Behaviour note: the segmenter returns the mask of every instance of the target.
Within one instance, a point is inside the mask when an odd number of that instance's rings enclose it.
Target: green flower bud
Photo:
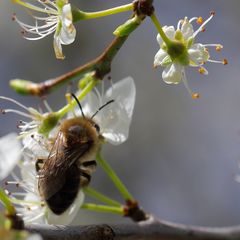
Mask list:
[[[10,81],[10,87],[16,91],[18,93],[24,95],[29,95],[31,91],[30,90],[29,86],[35,84],[30,81],[19,79],[15,79]]]

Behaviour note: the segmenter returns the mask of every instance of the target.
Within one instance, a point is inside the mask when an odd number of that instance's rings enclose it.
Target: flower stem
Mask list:
[[[164,31],[163,32],[162,25],[161,26],[160,22],[154,12],[151,16],[151,19],[158,31],[162,39],[165,43],[167,46],[171,45],[172,41],[168,38]]]
[[[73,9],[73,21],[75,22],[81,20],[85,20],[90,19],[103,17],[107,16],[124,12],[133,10],[133,3],[129,3],[131,4],[128,4],[112,8],[101,11],[93,12],[84,12],[78,9]]]
[[[116,174],[114,170],[111,167],[105,160],[101,155],[99,152],[96,157],[96,159],[97,161],[106,173],[111,179],[121,194],[124,199],[124,200],[128,201],[129,200],[134,200],[133,196],[130,194],[126,187],[119,178]]]
[[[94,80],[90,81],[80,93],[77,97],[77,98],[80,102],[93,88],[97,85],[99,81],[97,80]],[[61,109],[56,113],[60,119],[62,117],[72,109],[76,103],[75,99],[74,101],[73,99],[72,101]]]
[[[120,203],[108,197],[101,193],[90,187],[86,187],[85,189],[84,187],[84,192],[91,197],[103,202],[103,203],[114,206],[120,207],[121,205]]]
[[[122,207],[110,206],[104,205],[100,205],[89,203],[85,203],[80,207],[83,209],[99,212],[104,212],[113,213],[115,214],[124,215],[124,208]]]
[[[9,198],[1,188],[0,191],[0,201],[2,202],[6,209],[9,215],[13,215],[12,216],[16,214],[15,208],[14,207],[11,202]]]

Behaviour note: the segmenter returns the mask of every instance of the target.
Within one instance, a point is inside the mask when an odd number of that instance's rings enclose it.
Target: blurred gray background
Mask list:
[[[238,165],[240,158],[240,85],[239,77],[240,59],[239,0],[205,0],[201,1],[193,0],[155,0],[155,6],[162,24],[175,25],[179,19],[185,16],[191,17],[200,15],[206,18],[211,10],[216,10],[216,15],[207,27],[207,31],[199,36],[198,41],[205,43],[222,43],[225,49],[219,54],[212,54],[220,58],[227,57],[230,65],[208,64],[209,76],[200,76],[195,69],[187,69],[187,76],[191,88],[199,92],[202,98],[193,101],[182,84],[175,86],[165,84],[161,78],[162,69],[152,70],[153,57],[158,49],[156,39],[156,31],[150,20],[146,19],[142,26],[134,32],[113,62],[111,77],[115,82],[130,74],[135,80],[137,91],[136,104],[128,141],[120,146],[116,147],[108,145],[104,147],[105,157],[114,168],[146,211],[151,212],[163,219],[183,223],[210,226],[219,226],[240,224],[240,184],[235,181],[235,177],[239,172]],[[11,14],[15,11],[22,20],[28,14],[19,6],[13,5],[11,1],[3,0],[0,4],[0,82],[0,95],[12,97],[29,106],[38,107],[40,100],[35,98],[18,96],[8,87],[8,80],[15,78],[22,78],[37,82],[60,75],[92,59],[102,52],[113,37],[112,33],[116,26],[124,22],[130,14],[126,13],[97,20],[84,21],[77,24],[77,38],[73,45],[63,47],[66,58],[63,62],[55,59],[52,45],[53,35],[38,41],[27,41],[21,37],[19,25],[11,21]],[[83,224],[103,222],[123,222],[128,220],[113,215],[80,211],[78,221]],[[75,5],[89,12],[128,3],[127,0],[106,1],[98,0],[76,0]],[[92,185],[112,197],[120,200],[119,194],[99,167],[93,178]],[[16,124],[18,117],[10,114],[0,118],[0,136],[12,131],[17,131]],[[55,111],[65,103],[64,94],[67,88],[63,87],[48,97],[49,103]],[[0,107],[9,105],[1,102]]]

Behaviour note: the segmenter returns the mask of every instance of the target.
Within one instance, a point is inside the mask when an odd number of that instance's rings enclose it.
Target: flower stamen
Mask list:
[[[207,71],[204,67],[200,67],[198,70],[199,73],[203,75],[207,75],[208,72]]]
[[[196,92],[194,92],[191,90],[187,81],[185,70],[183,70],[182,75],[182,80],[184,84],[185,87],[189,93],[192,98],[192,99],[196,99],[200,98],[200,94]]]
[[[203,28],[208,24],[209,20],[210,22],[211,20],[215,14],[216,13],[212,11],[211,13],[210,11],[210,17],[202,23],[200,27],[195,31],[192,37],[195,38],[199,32],[204,31],[202,30],[206,28]]]
[[[203,18],[201,16],[196,19],[197,24],[201,25],[202,23],[203,25]]]
[[[33,10],[38,12],[50,14],[57,15],[58,12],[57,9],[56,5],[53,5],[56,8],[54,9],[52,8],[47,5],[41,1],[37,1],[46,7],[44,9],[27,2],[19,0],[13,0],[14,3],[21,5],[27,8],[28,9]],[[51,5],[53,4],[51,2],[52,1],[48,1],[48,3],[51,3]]]
[[[34,5],[28,2],[29,0],[14,0],[14,2],[23,6],[37,13],[46,14],[46,16],[37,16],[30,14],[34,21],[33,25],[26,24],[17,18],[16,14],[13,14],[12,19],[18,23],[23,30],[22,33],[23,37],[28,40],[38,40],[43,38],[55,32],[54,37],[54,46],[55,54],[58,59],[63,59],[64,57],[61,46],[62,44],[66,45],[70,44],[75,40],[76,34],[76,30],[73,24],[72,10],[70,5],[67,0],[63,4],[59,4],[55,1],[46,0],[42,1],[43,0],[37,0],[38,5]]]

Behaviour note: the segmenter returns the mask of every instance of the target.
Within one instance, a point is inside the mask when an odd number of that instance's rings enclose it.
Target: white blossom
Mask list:
[[[8,146],[12,148],[9,157],[13,155],[14,159],[11,169],[16,165],[20,170],[21,175],[18,177],[12,172],[13,181],[6,181],[6,185],[12,185],[16,186],[17,190],[8,193],[12,202],[17,206],[16,211],[23,219],[27,223],[58,224],[62,224],[66,225],[71,223],[75,217],[84,201],[84,195],[81,189],[79,191],[77,197],[68,209],[63,214],[59,215],[54,214],[49,208],[44,200],[40,195],[38,190],[38,186],[36,166],[36,161],[39,159],[47,159],[52,148],[53,144],[53,139],[55,138],[58,131],[58,125],[53,129],[48,136],[39,133],[39,129],[45,116],[52,113],[51,112],[43,114],[32,108],[28,108],[15,100],[6,97],[0,96],[0,99],[10,101],[23,109],[23,111],[15,109],[1,109],[2,113],[14,113],[31,120],[29,122],[20,120],[18,127],[20,131],[19,137],[22,141],[23,147],[13,148],[13,144],[17,142],[13,142]],[[9,171],[6,163],[6,170],[4,165],[2,173],[4,174]],[[51,110],[47,103],[44,102],[47,109]],[[10,138],[12,139],[15,134]],[[1,145],[0,150],[1,152]]]
[[[20,159],[21,155],[21,146],[20,142],[17,138],[17,134],[15,133],[11,133],[1,138],[0,139],[0,180],[1,180],[7,177],[17,164]]]
[[[214,14],[213,11],[209,18],[205,21],[200,17],[194,17],[190,19],[190,20],[186,17],[178,22],[177,29],[173,26],[164,26],[163,30],[165,34],[170,40],[169,44],[165,43],[159,33],[157,36],[157,40],[160,46],[159,50],[156,54],[154,60],[154,67],[162,66],[164,69],[162,73],[162,77],[165,83],[170,84],[177,84],[182,81],[189,92],[194,99],[199,97],[198,93],[193,93],[189,87],[186,76],[185,69],[188,66],[194,67],[198,67],[200,73],[205,75],[209,74],[207,70],[203,65],[209,62],[227,64],[227,60],[225,58],[223,61],[211,60],[208,48],[211,47],[215,47],[217,51],[222,50],[222,45],[218,44],[207,44],[195,43],[195,40],[200,31],[204,31],[206,24],[213,18]],[[199,25],[200,25],[195,32],[192,23],[196,20]]]
[[[59,126],[64,119],[60,121],[47,135],[39,133],[46,116],[51,116],[52,110],[44,100],[45,106],[49,111],[43,114],[35,109],[29,108],[10,98],[0,96],[0,99],[10,101],[23,110],[13,109],[4,109],[1,113],[15,113],[30,120],[28,121],[20,121],[18,126],[20,130],[19,136],[21,137],[23,148],[13,154],[23,157],[17,164],[20,170],[21,176],[17,177],[13,172],[14,181],[6,181],[7,185],[14,184],[20,190],[8,192],[12,202],[17,205],[17,211],[26,223],[66,224],[70,224],[74,219],[84,200],[84,194],[80,189],[77,196],[72,204],[63,214],[59,215],[54,214],[47,205],[43,198],[39,194],[37,177],[36,162],[39,159],[47,159],[50,153],[59,130]],[[84,114],[91,116],[105,103],[112,99],[115,101],[102,109],[94,116],[94,120],[99,124],[102,136],[108,141],[113,144],[119,144],[125,141],[128,137],[129,127],[131,122],[135,99],[136,91],[133,79],[129,77],[114,84],[101,96],[98,91],[89,93],[82,103]],[[80,114],[78,108],[76,108],[76,115]],[[70,113],[67,118],[74,117]]]
[[[37,153],[33,152],[30,156],[28,151],[23,153],[24,157],[23,159],[18,165],[21,174],[20,178],[13,174],[14,181],[7,181],[6,184],[8,185],[13,184],[19,189],[14,192],[7,192],[11,200],[16,206],[17,213],[22,217],[25,223],[53,224],[58,224],[67,225],[71,223],[77,214],[79,209],[82,204],[84,200],[84,195],[82,190],[79,191],[77,197],[72,204],[63,214],[59,215],[54,214],[48,207],[44,200],[39,194],[37,182],[37,173],[35,168],[35,164],[36,160],[35,157],[42,153],[44,155],[47,151],[43,146],[42,139],[38,139],[39,136],[35,135],[34,138],[32,136],[32,143],[28,146],[33,146],[35,150],[39,150]]]
[[[38,16],[32,15],[35,23],[34,25],[27,24],[21,21],[20,21],[14,13],[13,20],[16,20],[23,30],[22,32],[24,37],[29,40],[38,40],[43,38],[55,32],[53,44],[55,52],[56,58],[60,59],[64,59],[64,56],[62,52],[62,45],[68,45],[74,42],[76,35],[76,30],[73,24],[73,19],[71,5],[67,0],[35,0],[33,5],[30,0],[14,0],[14,2],[25,7],[30,10],[38,13]],[[43,16],[44,13],[47,16]]]
[[[127,140],[129,133],[129,128],[131,123],[134,106],[135,102],[136,92],[134,81],[130,76],[126,78],[121,80],[114,84],[102,95],[96,89],[96,95],[93,91],[89,93],[82,102],[83,110],[84,114],[90,117],[104,104],[111,100],[115,101],[104,108],[100,110],[94,118],[94,121],[99,125],[101,134],[106,140],[112,144],[117,145],[122,143]],[[75,111],[77,115],[82,115],[78,107],[76,107]]]

